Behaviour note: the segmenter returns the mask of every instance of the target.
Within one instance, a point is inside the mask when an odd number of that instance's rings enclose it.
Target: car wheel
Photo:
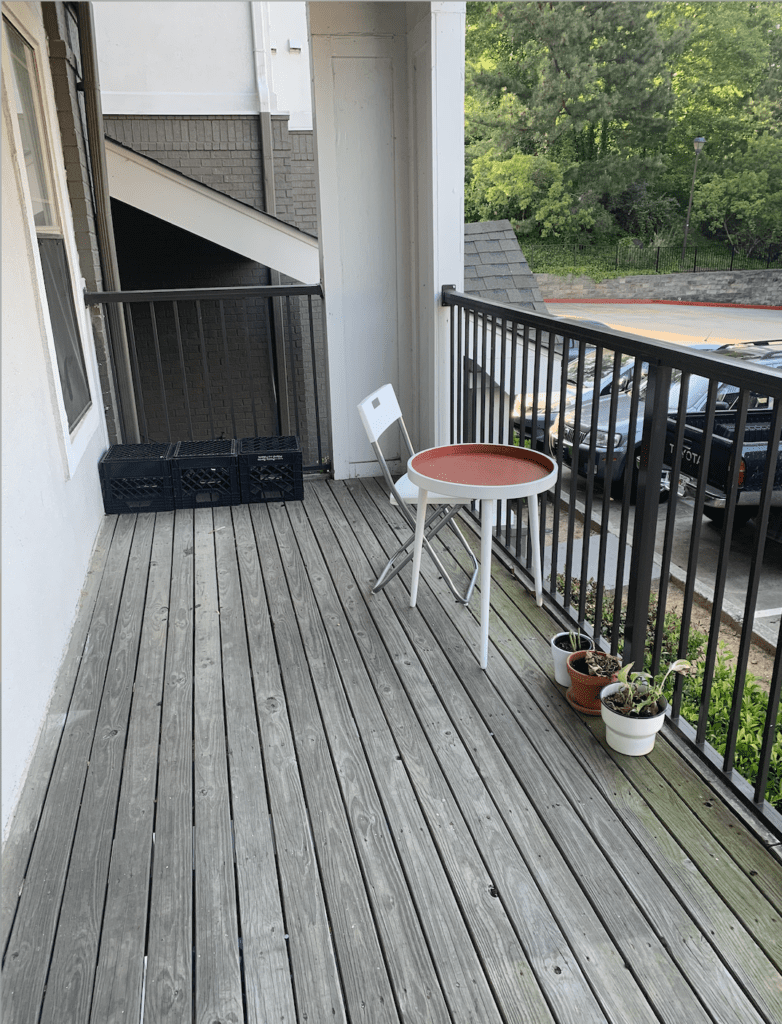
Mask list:
[[[755,515],[757,511],[754,507],[737,506],[734,511],[734,522],[733,526],[734,530],[742,527],[748,523]],[[714,523],[717,527],[722,528],[725,518],[725,509],[721,508],[704,507],[703,514]]]
[[[611,489],[611,495],[616,500],[622,501],[624,496],[625,482],[625,478],[629,461],[625,459],[619,477],[612,480]],[[636,502],[639,473],[635,458],[629,462],[632,467],[632,479],[630,485],[630,489],[629,500],[632,505]]]

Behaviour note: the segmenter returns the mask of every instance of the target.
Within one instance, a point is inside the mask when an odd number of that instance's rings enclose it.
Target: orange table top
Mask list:
[[[420,452],[410,460],[409,467],[422,476],[435,481],[463,485],[467,488],[515,487],[543,479],[551,473],[554,465],[553,461],[543,453],[529,449],[506,445],[474,443],[443,446]]]

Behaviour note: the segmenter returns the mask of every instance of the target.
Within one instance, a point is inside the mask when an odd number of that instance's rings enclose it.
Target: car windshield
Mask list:
[[[593,383],[598,373],[597,350],[591,347],[585,352],[583,379],[584,384]],[[613,373],[614,353],[609,350],[603,350],[599,368],[599,376],[601,380]],[[568,384],[577,385],[579,360],[577,358],[570,361],[568,365]],[[620,374],[632,368],[635,360],[634,356],[624,353],[620,358]]]

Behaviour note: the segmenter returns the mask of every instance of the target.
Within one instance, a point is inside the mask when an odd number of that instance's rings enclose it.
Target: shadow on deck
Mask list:
[[[782,865],[661,737],[649,758],[615,758],[602,745],[602,723],[576,715],[550,677],[550,619],[500,563],[495,565],[489,670],[479,670],[477,608],[457,606],[425,557],[417,609],[407,606],[409,570],[376,597],[368,592],[402,525],[376,481],[308,485],[304,502],[105,519],[68,656],[3,858],[3,1023],[300,1022],[504,1024],[515,1022],[744,1024],[782,1020]]]

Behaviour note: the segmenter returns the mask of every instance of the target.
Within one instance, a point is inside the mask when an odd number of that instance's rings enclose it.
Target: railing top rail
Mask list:
[[[98,292],[84,291],[85,306],[103,303],[124,303],[137,302],[214,300],[251,297],[264,297],[268,298],[304,295],[315,295],[323,297],[321,284],[311,285],[298,284],[294,285],[264,286],[244,286],[186,289],[140,290]]]
[[[684,372],[731,384],[782,399],[782,372],[769,368],[762,368],[718,353],[662,341],[606,327],[604,331],[586,324],[574,323],[530,311],[518,309],[465,294],[444,286],[442,290],[442,305],[463,308],[471,312],[485,313],[507,324],[520,324],[542,329],[561,336],[585,341],[593,345],[605,347],[641,358],[644,362],[660,366],[669,366]],[[748,346],[764,342],[746,342]]]

